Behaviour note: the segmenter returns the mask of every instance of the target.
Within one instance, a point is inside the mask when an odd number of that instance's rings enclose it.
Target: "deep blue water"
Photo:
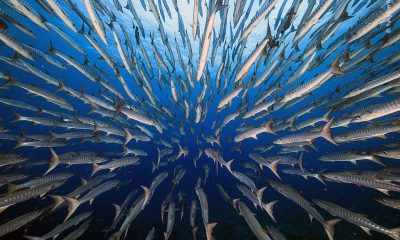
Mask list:
[[[187,171],[179,185],[174,188],[173,200],[178,204],[178,191],[184,191],[185,211],[183,221],[179,221],[179,212],[176,213],[175,225],[170,239],[192,239],[189,221],[190,204],[192,199],[198,199],[195,190],[197,178],[205,176],[202,168],[206,163],[210,168],[210,175],[204,188],[209,204],[210,221],[218,223],[213,233],[214,239],[256,239],[244,220],[229,204],[224,202],[216,188],[216,184],[221,184],[232,199],[241,198],[255,214],[261,226],[274,225],[289,239],[313,240],[327,239],[322,227],[315,220],[311,223],[306,212],[268,186],[263,198],[265,202],[278,200],[274,213],[277,223],[273,222],[264,211],[255,208],[235,187],[238,183],[226,169],[219,167],[217,176],[214,162],[203,154],[194,168],[193,159],[197,157],[199,148],[204,149],[212,146],[202,138],[214,134],[213,121],[219,123],[229,114],[237,110],[241,102],[241,95],[233,100],[229,107],[220,112],[216,111],[217,105],[226,94],[207,93],[204,101],[209,105],[206,118],[198,124],[194,123],[195,107],[198,96],[202,90],[202,85],[198,82],[195,88],[178,98],[192,103],[190,119],[185,120],[184,111],[171,101],[168,72],[162,71],[167,81],[166,88],[159,88],[157,83],[160,79],[154,78],[150,80],[154,90],[152,95],[158,98],[157,105],[166,107],[174,114],[174,118],[167,118],[172,124],[160,134],[154,127],[148,127],[155,136],[150,142],[131,141],[126,147],[143,149],[149,156],[141,157],[139,166],[129,166],[115,170],[118,179],[128,184],[105,193],[96,198],[91,206],[85,202],[74,214],[93,210],[92,223],[81,239],[106,239],[105,231],[112,223],[115,214],[112,203],[121,204],[132,189],[139,189],[135,199],[142,194],[141,185],[148,187],[159,172],[168,171],[170,175],[157,189],[149,204],[131,225],[127,239],[144,239],[152,226],[156,227],[156,239],[162,239],[166,226],[160,220],[160,205],[171,190],[174,168],[179,165]],[[400,227],[399,213],[395,210],[382,205],[374,200],[386,196],[375,190],[348,184],[328,182],[326,187],[312,177],[307,180],[301,177],[284,174],[281,170],[289,167],[280,165],[279,172],[283,183],[297,190],[307,201],[316,198],[332,202],[352,211],[364,214],[370,219],[388,228]],[[345,163],[328,163],[317,160],[323,154],[353,150],[371,152],[382,148],[386,144],[399,142],[399,133],[389,133],[386,139],[375,138],[343,144],[336,146],[319,137],[315,143],[319,151],[304,152],[304,168],[311,172],[332,172],[348,170],[381,170],[381,166],[371,162]],[[400,44],[396,44],[376,54],[373,62],[360,62],[361,70],[334,78],[312,92],[313,94],[294,106],[277,110],[259,120],[249,119],[247,125],[259,126],[270,119],[282,120],[312,103],[313,97],[318,99],[327,95],[337,88],[363,75],[363,72],[399,50]],[[265,133],[258,135],[258,139],[247,139],[240,144],[241,154],[232,150],[237,144],[233,140],[243,120],[239,117],[224,128],[220,136],[221,144],[220,152],[225,160],[235,159],[233,170],[246,172],[238,163],[253,162],[248,156],[258,146],[269,146],[279,137],[292,133],[288,129],[278,132],[277,136]],[[16,40],[46,52],[50,46],[50,40],[58,51],[82,63],[86,59],[54,32],[47,32],[0,2],[0,8],[10,13],[35,34],[37,38],[31,38],[10,24],[7,30]],[[78,71],[56,56],[51,56],[66,65],[66,70],[60,69],[38,58],[28,62],[79,92],[84,88],[86,93],[98,96],[98,90],[105,91],[100,84],[91,82]],[[1,104],[0,126],[9,129],[9,133],[18,134],[21,129],[27,134],[40,134],[49,135],[49,131],[63,133],[66,129],[47,127],[26,122],[13,122],[15,113],[25,116],[39,116],[57,119],[53,116]],[[95,64],[109,73],[114,74],[112,70],[83,36],[73,32],[58,18],[47,13],[34,1],[27,1],[51,23],[62,29],[80,46],[87,51],[87,58],[90,64]],[[22,235],[42,236],[63,221],[68,210],[62,206],[54,212],[2,238],[23,240]],[[189,149],[189,155],[172,162],[151,174],[152,162],[157,161],[157,142],[161,138],[171,143],[171,137],[179,138],[181,145]],[[142,38],[152,64],[154,76],[159,75],[151,48],[149,33],[154,31],[156,45],[163,55],[168,51],[163,45],[152,12],[143,10],[139,0],[132,0],[145,25],[146,38]],[[60,164],[52,173],[71,172],[75,175],[51,194],[56,195],[65,195],[80,186],[80,177],[90,179],[92,165],[76,165],[69,167]],[[56,148],[57,154],[81,151],[92,151],[101,154],[111,152],[119,155],[123,150],[123,146],[115,144],[81,142],[76,139],[69,141],[68,146]],[[36,106],[74,116],[73,112],[64,110],[37,97],[29,96],[26,91],[15,86],[8,89],[0,89],[0,97],[16,99]],[[24,213],[53,204],[52,200],[45,196],[14,205],[0,215],[0,223],[4,223]],[[370,237],[358,227],[342,220],[336,227],[335,240],[391,239],[374,231]],[[50,159],[50,149],[25,147],[14,149],[16,142],[1,140],[0,151],[5,153],[16,152],[26,156],[32,162]],[[39,87],[55,92],[56,87],[45,83],[42,79],[0,61],[0,73],[11,73],[20,82],[34,84]],[[191,36],[191,14],[193,3],[181,0],[178,5],[193,44],[193,69],[195,78],[199,55],[199,38],[195,42]],[[114,124],[111,120],[96,114],[88,114],[91,106],[58,90],[57,95],[67,100],[74,108],[77,115],[86,116],[103,122]],[[297,85],[326,70],[332,61],[346,49],[347,45],[343,44],[317,67],[304,73],[294,85]],[[141,57],[141,52],[135,43],[134,32],[131,26],[135,21],[129,11],[124,8],[124,13],[117,12],[112,1],[105,1],[105,5],[115,13],[118,19],[128,30],[137,53]],[[390,95],[386,92],[380,97],[367,99],[341,111],[335,112],[330,116],[336,118],[361,107],[377,103],[384,103],[399,97],[398,93]],[[243,62],[264,36],[267,21],[263,20],[250,36],[241,62]],[[0,173],[26,173],[36,177],[43,175],[48,166],[2,167]],[[344,22],[331,38],[324,44],[326,48],[368,11],[365,7],[354,14],[353,18]],[[111,32],[106,25],[108,46],[104,45],[99,37],[95,37],[102,47],[122,66]],[[125,69],[119,67],[121,73],[136,96],[141,100],[148,100],[145,94]],[[119,81],[108,80],[131,104],[154,116],[158,113],[147,104],[131,103]],[[174,51],[174,32],[179,43],[182,44],[177,28],[178,22],[174,16],[164,26]],[[251,108],[258,96],[259,91],[267,88],[277,78],[268,78],[265,84],[246,92]],[[278,179],[265,167],[259,178],[254,179],[257,187],[267,186],[267,180]],[[319,107],[298,118],[296,122],[324,115],[329,109]],[[354,123],[348,128],[331,129],[334,136],[350,130],[366,127],[370,123]],[[211,86],[221,61],[222,47],[219,48],[215,65],[210,68]],[[205,231],[202,223],[201,212],[197,210],[198,239],[205,239]],[[286,44],[286,58],[294,49],[290,36],[280,42],[280,48]],[[4,44],[0,44],[0,55],[12,58],[15,52]],[[78,29],[83,22],[69,9],[64,1],[60,1],[63,7],[67,9]],[[297,62],[288,65],[280,79],[287,79],[292,68],[297,67]],[[392,168],[398,168],[398,160],[383,159],[385,166]],[[200,21],[200,34],[204,32],[206,9],[202,0],[203,16]],[[398,64],[378,72],[378,76],[397,70]],[[278,155],[279,146],[263,154],[263,157]],[[189,52],[181,44],[180,50],[187,64]],[[372,45],[377,44],[385,33],[380,33],[370,41]],[[228,21],[232,21],[234,1],[230,1]],[[175,55],[177,75],[185,75]],[[280,0],[271,14],[270,22],[277,21],[273,18],[281,4]],[[248,22],[259,7],[259,1],[255,1]],[[326,220],[334,218],[324,210],[317,208]],[[302,50],[307,46],[309,38],[305,38],[298,46]],[[278,89],[278,96],[286,95],[290,88]],[[183,122],[186,135],[180,135],[178,125]],[[87,15],[83,2],[76,1],[82,12]],[[326,13],[319,24],[325,24],[331,16]],[[229,78],[227,94],[232,91],[233,79]],[[218,14],[214,30],[219,32],[220,18]],[[300,17],[308,2],[304,0],[299,11]],[[333,95],[332,101],[343,96],[344,91]],[[259,77],[266,67],[262,66],[254,76]],[[133,126],[138,122],[126,120],[127,126]],[[172,2],[167,0],[172,12],[176,15]],[[254,66],[243,82],[248,82]],[[390,198],[400,198],[398,193],[392,193]],[[174,144],[174,154],[178,153],[178,144]],[[355,85],[370,80],[367,76]],[[322,48],[317,54],[321,54],[330,49]],[[399,27],[396,21],[391,28],[395,29]],[[7,187],[3,186],[0,190],[5,194]],[[294,158],[299,158],[300,153],[293,153]],[[122,40],[123,34],[118,29],[118,35]],[[400,116],[395,113],[385,118]],[[230,39],[228,23],[227,39]],[[194,128],[194,134],[190,134],[190,128]],[[202,139],[198,145],[195,139]],[[103,16],[106,23],[110,20]],[[182,87],[178,84],[179,94]],[[246,10],[251,1],[247,1]],[[297,17],[293,23],[298,24]]]

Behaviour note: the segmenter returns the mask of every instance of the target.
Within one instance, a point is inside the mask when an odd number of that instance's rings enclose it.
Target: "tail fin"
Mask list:
[[[299,158],[298,163],[299,166],[302,172],[304,172],[303,163],[303,152],[302,152]]]
[[[77,200],[73,198],[65,197],[63,197],[66,202],[67,202],[68,206],[68,213],[64,221],[64,222],[67,221],[79,206],[80,204],[79,200]]]
[[[98,171],[100,170],[100,167],[97,163],[93,162],[93,166],[92,171],[90,178]]]
[[[231,166],[232,164],[235,159],[233,159],[231,160],[226,163],[226,167],[231,174],[232,172]]]
[[[208,223],[206,227],[207,227],[206,231],[207,235],[207,240],[212,240],[213,238],[212,239],[212,234],[214,227],[218,224],[216,223]]]
[[[42,238],[33,236],[24,235],[23,237],[29,240],[39,240]]]
[[[49,167],[45,173],[43,174],[46,175],[56,167],[60,162],[59,158],[58,156],[52,148],[50,148],[51,153],[51,157],[49,163]]]
[[[140,187],[144,190],[144,201],[142,206],[142,210],[143,210],[147,203],[148,203],[150,195],[150,191],[147,187],[143,186]]]
[[[395,229],[390,229],[391,232],[390,237],[391,237],[396,240],[400,240],[400,228],[393,228]]]
[[[49,132],[51,135],[51,141],[55,141],[53,140],[57,139],[57,136],[54,132],[50,131]]]
[[[125,146],[123,146],[123,152],[122,153],[123,157],[129,154],[130,154],[129,148],[128,148]]]
[[[153,162],[152,163],[152,172],[150,173],[155,173],[153,172],[157,170],[157,165]]]
[[[115,209],[115,216],[113,222],[115,222],[115,221],[119,215],[121,211],[121,207],[119,205],[115,204],[113,204],[113,205]]]
[[[323,128],[321,132],[321,136],[330,142],[336,145],[338,145],[333,138],[331,134],[331,130],[330,128],[334,119],[333,117]]]
[[[341,54],[339,54],[336,59],[332,62],[330,69],[331,74],[336,75],[343,75],[345,74],[341,71],[340,70],[339,65],[339,61]]]
[[[265,165],[274,173],[275,177],[276,175],[280,180],[281,178],[278,173],[277,170],[278,165],[280,161],[281,160],[276,160],[268,164]]]
[[[196,235],[198,228],[197,226],[193,228],[192,231],[193,239],[196,240],[197,238],[196,239]]]
[[[161,158],[161,153],[159,148],[157,146],[157,166],[160,162]]]
[[[371,160],[370,158],[371,161],[376,163],[384,167],[386,167],[386,165],[382,163],[382,162],[379,157],[375,155],[371,155]]]
[[[276,222],[276,218],[275,220],[273,213],[273,209],[275,205],[278,201],[279,200],[276,200],[264,205],[263,207],[264,209],[275,223]]]
[[[272,123],[272,119],[270,120],[266,123],[263,124],[263,127],[265,127],[265,132],[270,133],[274,135],[275,135],[277,134],[273,131],[272,126],[273,128]]]
[[[323,120],[325,120],[327,122],[331,120],[330,115],[333,109],[330,109],[328,112],[323,115]]]
[[[8,190],[7,194],[13,193],[19,189],[16,185],[9,183],[7,185]]]
[[[342,220],[339,219],[331,219],[333,220],[328,220],[325,222],[325,226],[324,227],[329,239],[330,240],[334,240],[334,228],[335,224],[339,222],[340,221]]]
[[[262,200],[263,194],[265,190],[267,187],[264,187],[258,190],[257,191],[256,193],[258,201],[260,206],[262,206]]]
[[[110,239],[115,240],[120,240],[122,234],[120,233],[122,232],[117,231],[119,232],[115,232],[110,238]]]
[[[124,128],[125,133],[125,137],[126,139],[124,145],[128,144],[133,138],[132,134],[126,129]]]
[[[52,199],[53,197],[54,203],[49,212],[51,212],[55,210],[64,202],[64,198],[60,196],[54,195],[49,195]]]

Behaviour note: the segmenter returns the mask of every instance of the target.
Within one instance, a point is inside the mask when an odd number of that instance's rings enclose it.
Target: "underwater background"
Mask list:
[[[345,37],[367,15],[376,9],[386,7],[386,1],[351,0],[333,1],[329,9],[311,29],[316,35],[308,34],[297,43],[293,40],[303,15],[313,1],[303,0],[270,1],[276,6],[252,31],[244,43],[236,39],[268,0],[222,1],[227,7],[226,29],[221,29],[223,11],[216,14],[204,78],[191,87],[187,76],[186,67],[190,67],[190,75],[195,79],[202,47],[201,40],[207,24],[207,12],[217,1],[198,0],[203,12],[199,19],[199,35],[195,40],[192,33],[194,0],[178,0],[174,10],[174,1],[164,0],[171,10],[171,18],[167,14],[164,3],[154,0],[158,8],[162,5],[165,17],[162,24],[174,57],[169,61],[169,51],[163,42],[159,27],[147,1],[133,0],[131,1],[141,21],[140,25],[127,7],[127,0],[101,1],[95,8],[105,7],[116,16],[109,17],[104,9],[96,13],[106,28],[107,46],[70,6],[72,4],[90,19],[83,0],[57,1],[79,30],[82,26],[117,64],[116,68],[137,100],[131,99],[112,68],[82,34],[72,31],[57,14],[52,15],[42,7],[47,1],[24,0],[48,22],[60,29],[86,53],[81,54],[54,30],[46,31],[12,7],[13,2],[24,2],[19,0],[1,0],[0,7],[33,33],[34,37],[29,36],[1,15],[0,19],[9,26],[5,29],[17,42],[31,46],[63,64],[65,69],[53,65],[35,55],[34,61],[15,55],[16,51],[4,43],[0,44],[1,59],[0,71],[5,77],[1,80],[0,97],[22,101],[36,108],[57,112],[59,116],[0,103],[1,153],[17,153],[27,158],[26,162],[6,165],[0,168],[0,174],[29,174],[30,178],[44,176],[52,156],[48,146],[36,148],[15,145],[28,140],[25,135],[46,135],[76,132],[89,133],[93,130],[72,130],[17,120],[19,115],[29,117],[41,117],[63,122],[75,122],[78,115],[94,120],[94,128],[100,123],[109,124],[121,130],[128,129],[137,132],[137,124],[145,125],[153,134],[150,141],[132,140],[125,144],[125,136],[113,135],[123,143],[106,142],[100,138],[91,142],[84,137],[68,140],[67,146],[51,147],[59,156],[65,153],[89,151],[105,157],[109,160],[122,158],[124,147],[143,150],[148,156],[140,156],[140,163],[115,169],[115,179],[120,180],[119,186],[96,197],[91,205],[84,203],[73,214],[93,211],[90,225],[79,239],[108,239],[116,230],[108,232],[115,216],[114,204],[121,205],[132,190],[137,190],[133,201],[143,194],[142,186],[149,186],[160,172],[169,172],[168,176],[155,191],[149,203],[131,223],[126,239],[145,239],[151,228],[155,227],[155,239],[163,239],[166,228],[166,216],[161,222],[160,207],[168,194],[173,190],[172,199],[177,205],[175,223],[169,239],[192,239],[192,228],[189,224],[190,204],[193,199],[198,200],[196,186],[199,176],[208,201],[210,222],[217,222],[212,234],[214,239],[257,239],[242,216],[222,198],[215,185],[220,184],[232,199],[240,198],[251,210],[262,227],[273,225],[289,240],[305,240],[328,239],[321,224],[311,219],[304,210],[268,185],[269,180],[278,181],[293,188],[306,200],[321,199],[334,203],[353,212],[365,214],[369,219],[390,229],[400,226],[400,218],[398,210],[383,205],[375,200],[382,198],[399,199],[399,192],[391,192],[389,197],[375,189],[327,180],[324,184],[314,178],[285,174],[282,170],[294,166],[278,165],[279,178],[266,167],[256,173],[242,164],[255,163],[248,155],[255,152],[265,157],[278,155],[291,156],[297,160],[303,154],[302,167],[311,173],[331,173],[355,170],[379,171],[398,168],[399,159],[379,158],[383,165],[371,161],[347,162],[320,162],[319,157],[332,153],[356,151],[371,154],[391,147],[399,150],[400,134],[395,131],[385,134],[385,138],[375,137],[341,143],[336,145],[320,137],[311,141],[315,149],[308,147],[295,152],[283,153],[280,145],[273,142],[295,131],[286,120],[308,107],[313,106],[310,111],[292,120],[297,123],[323,116],[330,110],[329,105],[341,99],[350,91],[376,78],[399,70],[398,54],[400,46],[397,41],[389,47],[380,49],[385,36],[398,38],[398,11],[392,15],[390,25],[380,24],[364,42],[360,39],[350,44]],[[203,153],[194,166],[193,161],[208,148],[215,149],[226,161],[234,159],[232,168],[252,179],[258,188],[266,187],[263,199],[267,202],[278,200],[274,208],[275,223],[263,209],[257,208],[236,188],[240,183],[227,169]],[[364,58],[343,74],[332,78],[303,96],[298,102],[277,107],[280,99],[292,90],[326,71],[338,57],[344,62],[343,55],[356,52]],[[307,47],[315,42],[319,32],[327,29],[337,9],[344,5],[349,18],[344,20],[321,47],[314,50],[316,55],[312,64],[294,83],[285,84],[306,60],[296,61]],[[23,235],[42,236],[64,221],[68,210],[65,203],[55,210],[0,238],[13,240],[24,239]],[[64,196],[78,188],[82,184],[81,179],[91,180],[92,164],[73,165],[59,164],[51,173],[73,173],[72,177],[48,195]],[[336,111],[330,112],[330,119],[337,119],[360,108],[399,99],[399,80],[395,79],[392,88]],[[0,225],[26,213],[53,205],[52,197],[35,197],[9,207],[0,214]],[[374,232],[369,236],[358,226],[342,221],[335,226],[334,240],[393,239],[383,234]],[[65,100],[74,108],[70,111],[36,96],[19,87],[7,84],[10,75],[18,82],[33,85],[53,93]],[[353,130],[399,123],[399,112],[370,121],[350,123],[347,127],[330,128],[334,137]],[[91,69],[116,90],[123,98],[118,97],[101,83],[91,81],[79,71],[55,54],[47,53],[51,47]],[[247,72],[244,78],[234,83],[235,74],[269,31],[277,46],[268,46]],[[20,58],[83,95],[75,97],[28,71],[13,66]],[[241,127],[258,127],[270,121],[277,127],[281,122],[289,124],[275,134],[266,133],[238,142],[234,141]],[[117,110],[124,102],[164,127],[161,133],[156,127],[130,119]],[[276,102],[258,118],[243,118],[243,113],[256,106],[255,101],[266,91],[275,90],[265,99]],[[113,115],[106,116],[92,111],[99,106],[86,103],[84,94],[102,99],[115,107],[113,114],[124,117],[116,120]],[[125,69],[109,26],[110,21],[114,23],[115,31],[129,60],[134,77]],[[165,157],[166,165],[152,171],[158,157],[158,149],[167,148],[161,139],[171,144],[172,153]],[[276,29],[297,3],[298,9],[288,28],[281,33]],[[240,85],[246,88],[222,110],[217,105]],[[195,223],[198,227],[197,239],[207,239],[199,204]],[[201,120],[196,123],[196,109],[200,95],[206,87]],[[275,61],[279,64],[258,87],[251,87]],[[244,2],[243,13],[236,27],[233,26],[235,9],[238,2]],[[239,115],[216,134],[216,130],[227,116],[237,111]],[[161,67],[153,51],[155,45],[168,67],[168,72]],[[225,64],[219,88],[214,84],[221,62]],[[149,98],[142,76],[147,76],[152,89],[147,89],[155,99],[155,105]],[[180,169],[185,169],[185,175],[175,187],[172,181]],[[175,103],[169,78],[174,78],[179,101]],[[319,130],[326,122],[319,122],[298,131]],[[179,191],[183,192],[184,214],[180,222]],[[313,204],[325,219],[335,218],[326,211]],[[175,159],[179,151],[178,144],[188,150],[188,154]],[[149,66],[137,41],[139,37],[150,61]],[[61,234],[59,240],[80,226],[76,225]],[[219,138],[220,146],[207,140],[207,136]],[[209,176],[205,184],[204,165],[209,166]],[[327,1],[317,0],[312,12]],[[0,193],[7,193],[8,187],[6,183],[0,187]],[[185,116],[186,107],[184,101],[189,102],[189,117]],[[124,26],[128,34],[127,40],[119,26]],[[126,46],[128,40],[134,45],[133,50]],[[186,68],[180,67],[179,53]],[[115,2],[121,3],[122,12],[117,9]],[[172,116],[162,111],[162,106],[170,111]],[[101,170],[96,175],[104,174],[109,170]],[[137,69],[144,69],[144,73],[138,73]],[[100,131],[100,136],[109,136]],[[15,139],[5,135],[10,133]]]

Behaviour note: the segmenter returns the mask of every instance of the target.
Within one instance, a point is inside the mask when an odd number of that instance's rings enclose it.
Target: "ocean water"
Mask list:
[[[156,189],[148,204],[131,223],[125,239],[145,239],[151,228],[155,227],[155,239],[165,239],[167,212],[161,222],[161,205],[170,192],[177,209],[171,239],[192,239],[192,228],[189,223],[191,201],[196,200],[199,208],[196,212],[197,239],[206,239],[199,199],[196,193],[196,183],[199,176],[209,204],[209,222],[217,222],[212,234],[214,239],[257,239],[242,215],[221,197],[216,186],[220,184],[232,199],[239,199],[247,205],[263,228],[267,226],[277,227],[288,240],[307,240],[328,239],[323,227],[318,221],[310,219],[306,211],[270,186],[269,180],[277,181],[292,188],[315,207],[325,220],[336,218],[323,209],[312,203],[313,199],[325,200],[359,214],[389,229],[400,227],[399,212],[376,201],[382,198],[399,199],[400,195],[392,190],[389,197],[375,189],[351,184],[329,181],[323,174],[354,170],[363,171],[390,171],[397,177],[398,159],[380,158],[383,166],[370,161],[345,162],[339,161],[329,162],[321,161],[320,157],[331,153],[354,152],[372,156],[383,150],[399,149],[400,135],[395,131],[385,134],[385,138],[368,136],[365,140],[345,141],[335,145],[319,136],[313,141],[314,149],[310,147],[290,153],[281,153],[282,145],[274,144],[277,139],[295,133],[319,132],[326,120],[296,131],[289,124],[294,116],[294,125],[322,116],[333,108],[329,105],[344,99],[346,94],[380,77],[394,73],[399,69],[398,53],[400,44],[396,41],[387,48],[383,48],[386,39],[398,39],[399,13],[395,11],[379,25],[351,43],[348,38],[368,15],[375,17],[372,13],[399,6],[397,1],[315,1],[315,7],[310,7],[312,0],[273,0],[222,1],[228,6],[215,15],[209,53],[206,58],[206,69],[201,79],[196,81],[204,32],[216,1],[198,1],[202,12],[198,19],[199,29],[197,38],[193,38],[194,0],[154,0],[159,14],[164,13],[166,19],[161,21],[170,49],[163,42],[163,36],[148,1],[131,0],[139,19],[134,17],[125,0],[82,0],[57,1],[78,30],[83,26],[83,31],[94,39],[117,64],[113,70],[83,34],[71,30],[58,14],[49,12],[42,6],[48,6],[47,0],[1,0],[0,9],[12,16],[36,37],[29,36],[2,15],[0,19],[8,27],[0,30],[12,36],[15,42],[31,46],[64,65],[65,69],[54,66],[33,52],[34,62],[21,55],[12,60],[0,60],[0,98],[18,100],[39,109],[56,112],[53,114],[25,109],[0,101],[0,127],[7,131],[0,132],[0,153],[17,153],[27,158],[26,164],[14,163],[1,166],[0,174],[29,174],[27,180],[44,176],[51,156],[50,146],[33,147],[17,146],[24,142],[31,142],[28,135],[46,135],[69,132],[95,133],[101,140],[89,143],[85,137],[68,140],[66,146],[51,147],[59,156],[65,153],[88,151],[111,159],[121,159],[124,147],[144,150],[148,155],[140,158],[139,164],[121,167],[112,171],[120,182],[118,186],[96,197],[92,204],[83,203],[72,216],[92,210],[90,226],[79,239],[109,239],[119,228],[124,219],[115,229],[108,231],[114,220],[115,214],[113,204],[121,205],[132,190],[138,191],[127,209],[143,194],[142,186],[149,187],[159,173],[168,171],[168,176]],[[49,174],[70,172],[74,174],[64,184],[41,197],[36,197],[12,205],[0,214],[0,225],[31,211],[51,206],[54,202],[49,195],[64,196],[81,186],[81,178],[91,181],[93,163],[77,165],[58,164]],[[214,149],[225,162],[234,159],[231,170],[243,173],[253,180],[258,189],[267,187],[262,198],[264,203],[278,200],[274,208],[275,223],[261,207],[256,207],[236,187],[242,184],[227,169],[203,153],[195,166],[193,162],[199,154],[209,148]],[[298,164],[294,166],[278,164],[279,179],[265,166],[258,174],[242,166],[246,163],[258,164],[248,156],[256,152],[265,158],[273,156],[291,156],[297,159],[303,154],[302,168],[323,177],[326,185],[311,177],[305,178],[284,173],[284,169],[299,168]],[[43,236],[62,223],[67,215],[68,204],[64,203],[55,210],[40,217],[12,232],[0,237],[2,239],[24,239],[24,235]],[[378,95],[370,96],[330,113],[330,119],[338,119],[361,108],[389,102],[399,98],[399,78],[384,86],[392,86]],[[332,136],[336,137],[351,130],[399,125],[399,106],[397,111],[372,120],[331,128]],[[393,239],[388,236],[374,231],[369,235],[358,226],[343,220],[336,225],[334,240]],[[326,72],[337,58],[343,75],[334,76],[298,98],[280,106],[283,96],[288,96],[292,91]],[[57,27],[86,53],[80,53],[54,30],[47,31],[30,20],[13,2],[28,5],[50,23]],[[26,117],[39,117],[59,123],[65,122],[78,123],[81,116],[90,119],[93,130],[70,129],[17,120],[18,115]],[[50,92],[65,100],[74,108],[72,112],[19,87],[18,83],[30,84]],[[74,97],[26,69],[22,70],[12,65],[25,61],[80,94]],[[137,128],[138,124],[147,128],[153,135],[148,141],[132,140],[124,144],[126,136],[95,129],[104,123],[122,132],[126,129],[132,133],[147,134]],[[286,126],[273,134],[264,132],[239,142],[234,141],[243,127],[256,128],[270,121],[275,129],[283,122]],[[328,2],[329,7],[297,43],[294,39],[301,29],[300,24],[305,13],[311,8],[310,19]],[[99,82],[92,81],[75,67],[56,54],[47,53],[52,47],[59,53],[85,65],[90,74],[112,86],[120,96],[112,92]],[[242,78],[235,83],[235,77],[269,31],[272,38]],[[270,1],[275,7],[255,27],[245,41],[240,42],[241,33]],[[84,2],[95,4],[96,15],[104,27],[108,44],[104,43],[95,29],[90,29],[86,21],[95,26]],[[276,100],[267,110],[245,119],[243,115],[256,106],[256,102],[263,93],[276,88],[264,102]],[[311,57],[315,54],[310,66],[291,84],[285,84],[310,57],[297,61],[305,54],[307,47],[321,40],[321,48],[310,49]],[[173,152],[162,158],[162,162],[172,159],[165,165],[152,172],[153,164],[157,164],[158,150],[168,148],[161,140],[171,144]],[[133,73],[128,72],[119,53],[109,24],[111,20]],[[93,96],[114,107],[107,116],[92,112],[93,109],[106,110],[97,103],[87,104],[87,96]],[[127,117],[119,107],[149,118],[157,127],[162,126],[162,133],[158,128]],[[12,59],[17,52],[2,38],[0,45],[0,55]],[[298,8],[288,28],[280,34],[277,30],[297,3]],[[217,106],[237,88],[242,86],[243,90],[222,109]],[[234,24],[235,6],[242,1],[244,6],[236,28]],[[254,83],[277,60],[277,64],[259,86],[254,87]],[[216,134],[224,119],[233,112],[239,114]],[[185,169],[185,174],[177,186],[172,185],[178,169]],[[352,18],[332,20],[343,5],[345,12]],[[188,154],[175,160],[179,150],[178,143],[188,150]],[[153,50],[154,45],[169,70],[163,69]],[[100,138],[111,135],[123,143],[108,143]],[[60,233],[60,240],[81,225],[78,224]],[[206,141],[209,136],[219,137],[220,146]],[[218,87],[216,81],[221,63],[225,63]],[[7,197],[8,185],[0,186],[1,197]],[[170,80],[175,82],[178,101],[175,102]],[[200,105],[202,109],[200,120],[196,122],[196,108]],[[209,175],[205,184],[204,165],[209,166]],[[311,111],[297,117],[298,113],[312,105]],[[177,194],[183,192],[183,208],[181,208]],[[71,5],[75,7],[87,18],[84,22]],[[224,11],[227,11],[226,28],[222,28]],[[125,87],[117,77],[119,73],[128,86]],[[356,58],[363,58],[353,66],[347,69]],[[110,170],[100,170],[95,176],[105,174]],[[186,69],[195,83],[192,88]],[[121,25],[127,30],[128,38],[122,33]],[[126,88],[130,89],[136,100],[127,93]],[[122,11],[117,8],[115,2],[121,3]],[[206,91],[204,98],[199,102],[202,91]],[[179,53],[185,68],[180,67]],[[259,147],[270,148],[263,153]],[[17,84],[9,84],[12,77]],[[182,42],[182,33],[188,36]],[[375,182],[384,180],[371,177]],[[144,46],[141,50],[138,38]],[[169,6],[171,17],[166,13]],[[148,64],[143,51],[148,55]],[[179,219],[183,209],[183,220]],[[13,140],[5,135],[12,134]]]

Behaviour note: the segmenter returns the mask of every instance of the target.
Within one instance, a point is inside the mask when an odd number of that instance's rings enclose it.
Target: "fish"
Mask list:
[[[211,240],[212,238],[212,234],[214,227],[218,224],[209,222],[209,214],[208,203],[207,198],[202,188],[198,187],[196,187],[196,193],[199,199],[200,203],[203,221],[206,232],[206,234],[207,240]]]
[[[360,214],[357,214],[330,202],[325,201],[316,199],[314,199],[313,202],[320,207],[324,209],[333,215],[351,223],[360,226],[363,230],[369,234],[371,230],[377,231],[386,235],[394,239],[399,239],[399,229],[388,229],[381,226],[373,222],[366,217]]]
[[[220,11],[226,7],[226,5],[223,5],[221,0],[217,0],[217,1],[213,7],[210,16],[209,16],[207,24],[203,34],[203,41],[201,53],[196,77],[197,83],[203,75],[204,70],[205,68],[208,55],[209,49],[211,42],[211,35],[213,31],[213,28],[215,17],[218,11]]]
[[[247,224],[252,231],[256,238],[260,240],[269,240],[271,239],[267,233],[263,230],[261,226],[257,220],[254,216],[254,215],[243,202],[239,201],[235,204],[237,204],[237,208],[239,209],[239,213],[245,220]]]

